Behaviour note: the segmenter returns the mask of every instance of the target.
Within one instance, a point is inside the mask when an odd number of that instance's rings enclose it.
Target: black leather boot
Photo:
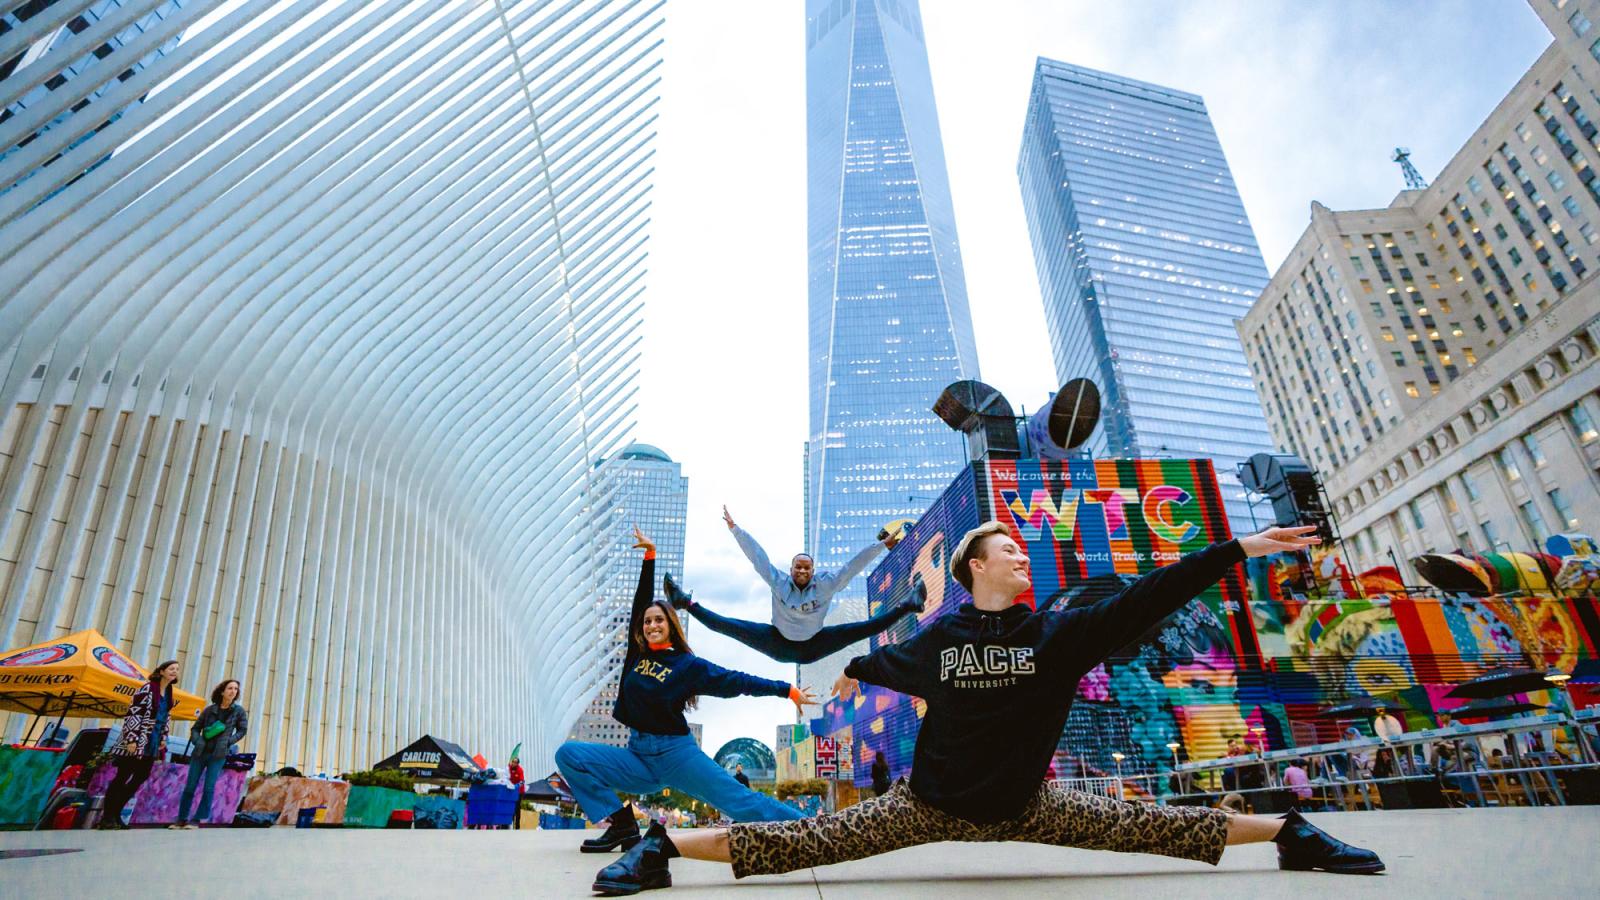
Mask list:
[[[669,573],[663,577],[663,591],[674,609],[683,610],[689,608],[692,598],[692,594],[684,592]]]
[[[671,887],[671,878],[668,868],[668,860],[680,856],[660,822],[652,822],[641,840],[614,862],[600,870],[592,887],[593,891],[605,896],[631,895],[645,890]]]
[[[631,804],[625,804],[622,808],[610,816],[608,828],[600,836],[583,841],[580,849],[582,853],[598,853],[609,852],[619,847],[625,851],[634,846],[641,837]]]
[[[1282,817],[1286,822],[1274,841],[1278,845],[1279,869],[1304,871],[1321,870],[1332,873],[1351,874],[1376,874],[1385,870],[1385,865],[1375,852],[1349,845],[1335,839],[1304,819],[1298,811],[1291,811]]]

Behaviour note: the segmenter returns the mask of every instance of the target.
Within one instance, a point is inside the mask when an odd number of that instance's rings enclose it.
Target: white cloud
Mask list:
[[[923,14],[984,379],[1033,409],[1055,385],[1014,168],[1035,58],[1044,55],[1201,94],[1208,105],[1270,270],[1301,235],[1313,198],[1336,208],[1384,207],[1404,183],[1388,155],[1396,145],[1409,146],[1426,177],[1445,163],[1549,42],[1549,35],[1525,4],[1332,2],[1310,3],[1030,2],[925,0]],[[683,462],[690,484],[687,584],[724,612],[766,621],[764,594],[719,520],[724,501],[778,559],[801,547],[801,453],[807,428],[804,45],[802,4],[682,0],[668,5],[639,437]],[[693,719],[704,722],[708,750],[741,735],[771,742],[775,725],[793,720],[793,706],[782,699],[706,700]],[[695,650],[716,663],[788,681],[794,670],[701,629],[691,629]]]

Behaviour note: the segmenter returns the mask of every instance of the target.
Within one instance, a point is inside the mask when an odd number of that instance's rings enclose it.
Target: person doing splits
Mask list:
[[[768,624],[726,617],[711,611],[682,589],[669,573],[663,581],[663,590],[675,608],[685,610],[708,629],[743,643],[780,662],[811,663],[883,631],[904,617],[923,610],[923,597],[905,600],[879,614],[859,622],[824,626],[833,598],[884,549],[892,549],[899,537],[886,531],[879,534],[879,541],[861,550],[838,573],[815,573],[813,557],[805,553],[795,554],[786,573],[772,564],[763,548],[736,524],[725,506],[723,517],[736,542],[771,591],[772,622]]]
[[[1337,841],[1293,811],[1279,820],[1198,807],[1162,807],[1063,789],[1044,780],[1080,679],[1106,658],[1218,581],[1245,558],[1304,549],[1317,542],[1311,527],[1275,528],[1194,552],[1145,576],[1119,593],[1083,607],[1037,612],[1014,601],[1030,587],[1029,559],[1001,523],[991,522],[967,533],[952,554],[952,574],[974,599],[904,641],[853,659],[835,685],[836,696],[848,700],[861,680],[924,699],[927,707],[915,745],[910,780],[898,782],[884,795],[831,814],[796,821],[756,823],[670,835],[658,824],[618,860],[597,873],[594,891],[616,896],[671,885],[668,861],[677,856],[731,863],[734,877],[778,873],[875,856],[905,847],[944,841],[1022,841],[1083,848],[1159,854],[1216,864],[1229,844],[1276,841],[1280,869],[1376,874],[1385,868],[1376,853]]]
[[[558,747],[554,759],[589,821],[609,821],[602,835],[582,842],[583,852],[605,852],[632,847],[641,838],[631,804],[618,805],[617,792],[644,795],[666,788],[677,789],[718,809],[735,822],[798,819],[802,812],[742,784],[698,748],[683,714],[702,695],[733,698],[742,695],[787,697],[800,709],[816,703],[816,697],[807,689],[719,667],[692,653],[675,614],[666,603],[654,600],[655,545],[635,527],[635,547],[645,550],[627,633],[625,654],[612,717],[631,730],[627,747],[570,741]]]

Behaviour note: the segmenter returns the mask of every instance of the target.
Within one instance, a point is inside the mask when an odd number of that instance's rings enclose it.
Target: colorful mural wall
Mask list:
[[[1562,555],[1537,558],[1530,554],[1478,558],[1486,588],[1476,592],[1407,589],[1391,567],[1352,574],[1331,549],[1307,558],[1279,557],[1253,560],[1084,677],[1056,757],[1057,775],[1066,776],[1114,772],[1111,752],[1123,752],[1123,773],[1159,772],[1171,766],[1173,741],[1189,759],[1219,758],[1233,737],[1253,746],[1284,747],[1334,739],[1350,722],[1315,718],[1331,704],[1370,695],[1392,700],[1415,728],[1430,726],[1437,712],[1460,704],[1442,696],[1456,683],[1500,664],[1572,665],[1595,656],[1600,627],[1593,588],[1600,566],[1572,567],[1567,559],[1589,548],[1580,538]],[[1033,589],[1019,600],[1037,608],[1066,608],[1098,599],[1179,556],[1230,536],[1211,464],[1202,460],[1008,460],[976,463],[961,475],[869,576],[869,605],[874,613],[922,586],[928,594],[924,612],[875,638],[873,647],[898,642],[970,598],[948,573],[948,554],[963,533],[985,520],[1004,521],[1032,557]],[[884,753],[894,778],[908,773],[923,706],[921,700],[866,685],[850,703],[829,702],[811,730],[853,752],[854,783],[866,785],[874,752]],[[1502,583],[1513,580],[1533,596],[1506,597]]]

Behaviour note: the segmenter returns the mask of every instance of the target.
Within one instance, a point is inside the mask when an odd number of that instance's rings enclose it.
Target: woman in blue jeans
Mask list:
[[[191,750],[187,779],[181,796],[177,822],[170,827],[176,829],[191,829],[211,818],[211,807],[215,786],[226,760],[248,729],[247,712],[239,702],[240,684],[236,679],[227,679],[216,685],[211,694],[211,704],[203,710],[191,730]],[[200,804],[193,819],[188,818],[197,784],[202,784]]]
[[[812,692],[784,683],[724,669],[694,655],[669,604],[654,599],[655,545],[635,527],[635,547],[646,550],[629,622],[626,653],[612,716],[631,730],[627,748],[568,741],[556,751],[556,763],[590,821],[610,820],[603,835],[583,842],[583,852],[603,852],[631,847],[641,838],[630,803],[619,806],[617,793],[646,794],[670,787],[717,808],[736,822],[802,819],[800,811],[744,786],[700,750],[691,735],[684,714],[699,695],[730,697],[745,695],[787,697],[799,707],[817,702]]]

